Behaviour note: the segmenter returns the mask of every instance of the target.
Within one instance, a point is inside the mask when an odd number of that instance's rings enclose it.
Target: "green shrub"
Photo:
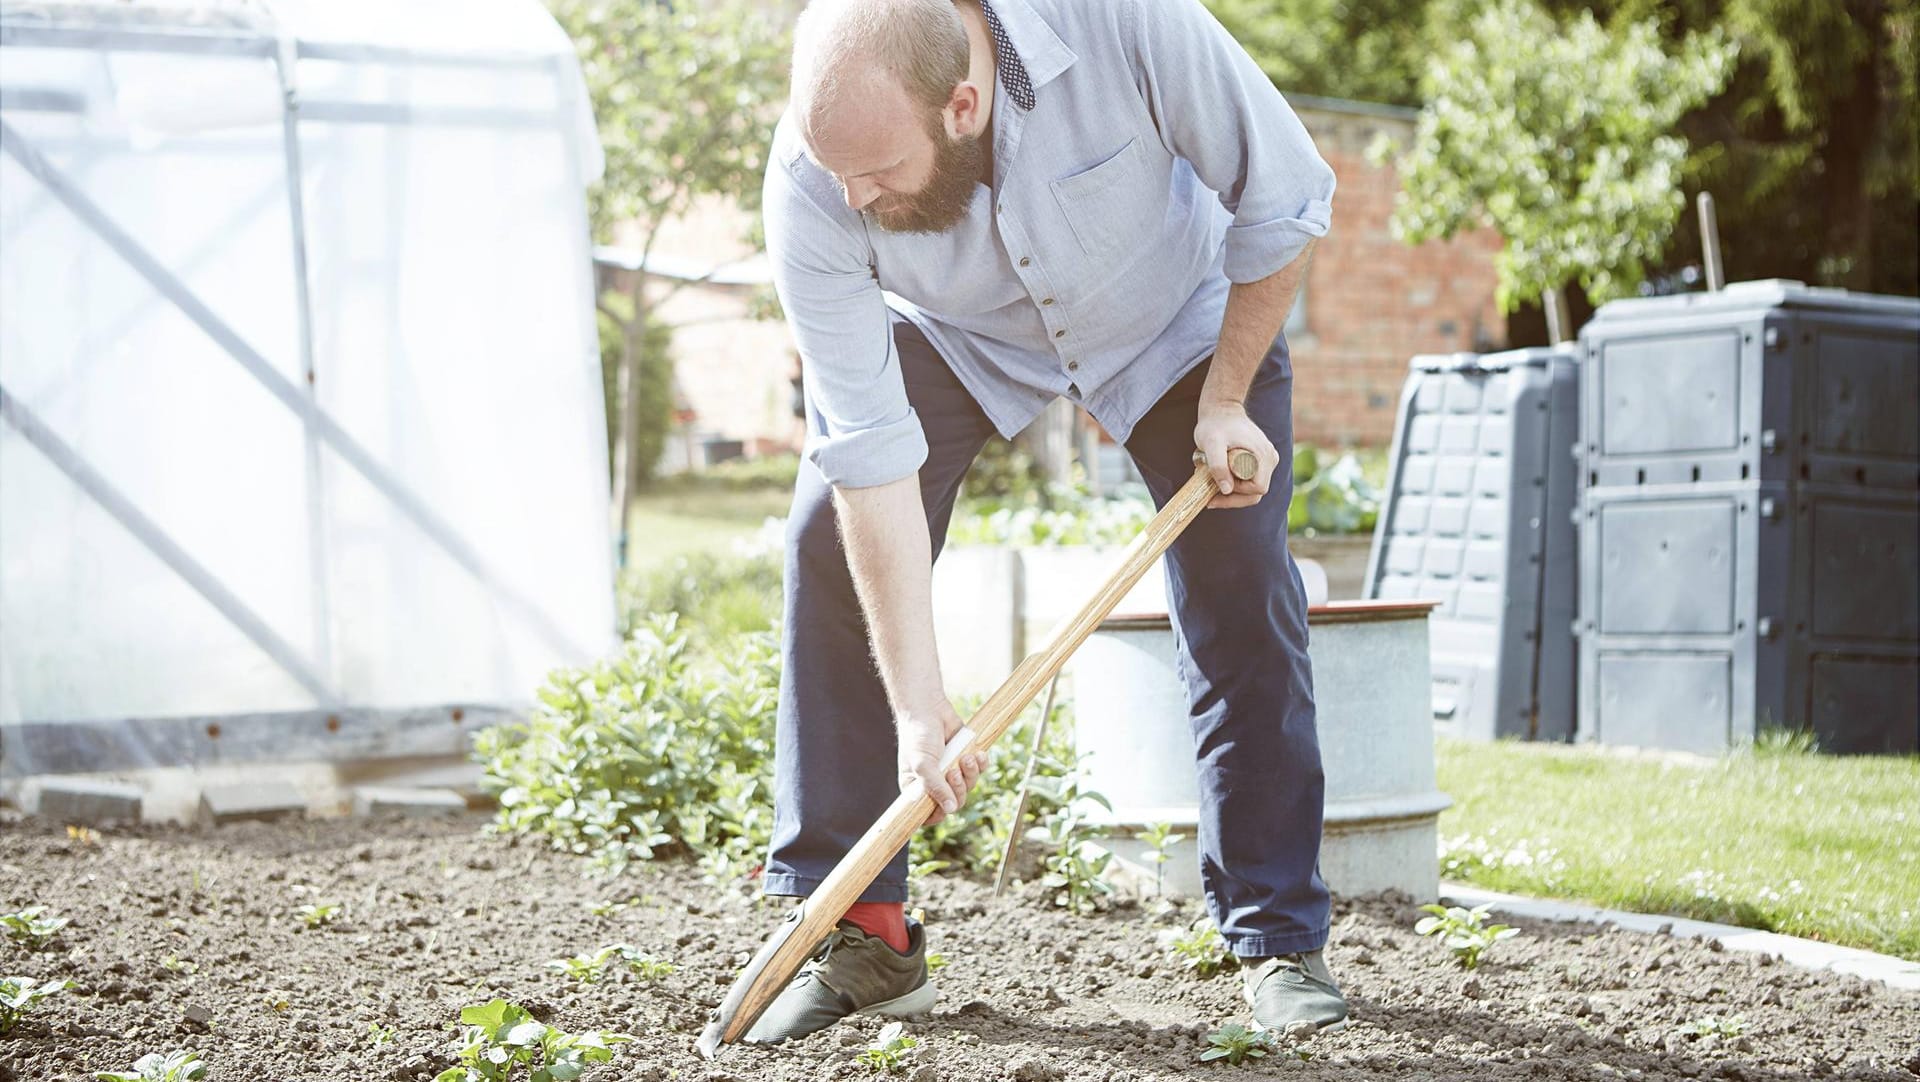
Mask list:
[[[475,748],[486,789],[497,794],[500,804],[492,829],[505,834],[543,836],[556,848],[590,857],[596,868],[610,874],[662,852],[689,851],[714,874],[743,874],[758,864],[771,833],[770,787],[773,720],[779,666],[776,641],[768,634],[726,636],[696,656],[673,614],[649,619],[631,635],[619,655],[586,668],[557,670],[539,693],[536,711],[527,721],[489,728],[478,735]]]
[[[1024,449],[995,434],[990,439],[970,467],[963,480],[961,494],[962,501],[992,501],[1002,504],[1020,504],[1032,499],[1044,500],[1046,495],[1044,478],[1033,456]]]
[[[663,614],[678,613],[681,625],[702,642],[713,642],[738,633],[770,631],[777,628],[783,606],[781,561],[778,551],[761,549],[722,553],[702,552],[680,556],[664,566],[630,574],[622,581],[618,609],[623,633],[628,633]]]
[[[1310,444],[1296,447],[1294,458],[1294,493],[1289,507],[1288,528],[1290,533],[1303,536],[1367,534],[1374,529],[1380,507],[1380,493],[1358,456],[1351,452],[1344,452],[1330,465],[1321,467],[1319,451]]]

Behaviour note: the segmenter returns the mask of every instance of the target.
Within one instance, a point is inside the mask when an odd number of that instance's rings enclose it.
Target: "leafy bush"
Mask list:
[[[1069,487],[1053,485],[1043,489],[1052,495],[1046,502],[1032,496],[1016,501],[982,500],[968,502],[957,508],[948,531],[948,543],[1022,546],[1122,544],[1132,540],[1152,517],[1155,509],[1143,493],[1111,498],[1097,497]]]
[[[705,641],[714,641],[735,633],[768,631],[777,627],[782,610],[782,566],[777,549],[769,551],[764,547],[743,547],[740,552],[701,552],[677,557],[670,564],[628,576],[621,585],[619,611],[623,633],[627,633],[663,613],[679,613],[681,624]]]
[[[586,1066],[611,1061],[615,1046],[635,1040],[629,1035],[599,1031],[571,1034],[535,1020],[525,1009],[498,998],[484,1005],[464,1007],[460,1012],[462,1047],[456,1052],[461,1064],[437,1074],[434,1082],[513,1082],[523,1077],[515,1068],[525,1068],[527,1082],[569,1082],[580,1077]]]
[[[480,732],[475,749],[486,790],[497,793],[500,804],[492,829],[505,834],[545,836],[554,847],[590,857],[598,870],[611,874],[661,851],[692,851],[713,874],[749,873],[758,863],[771,834],[770,788],[773,717],[780,662],[772,635],[733,635],[697,657],[689,652],[688,639],[672,614],[651,619],[630,637],[620,655],[583,669],[560,669],[550,676],[531,718]]]
[[[1004,504],[1017,504],[1036,499],[1044,499],[1046,486],[1037,462],[1028,451],[995,434],[969,468],[963,480],[961,495],[963,501],[994,501]]]
[[[1330,465],[1321,467],[1319,450],[1310,445],[1300,445],[1294,453],[1294,491],[1288,517],[1288,532],[1302,536],[1366,534],[1374,529],[1380,507],[1380,495],[1359,458],[1352,452],[1344,452]]]

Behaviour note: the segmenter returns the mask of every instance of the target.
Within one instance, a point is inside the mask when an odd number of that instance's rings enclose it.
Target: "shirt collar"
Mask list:
[[[1037,90],[1071,66],[1076,57],[1044,19],[1024,0],[990,0],[1019,59],[1026,68],[1031,85]]]

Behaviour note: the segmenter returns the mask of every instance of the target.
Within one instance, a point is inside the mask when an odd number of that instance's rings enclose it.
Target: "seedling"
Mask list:
[[[382,1026],[376,1022],[369,1022],[368,1039],[374,1047],[391,1044],[396,1040],[396,1027]]]
[[[643,899],[636,895],[622,900],[612,900],[590,903],[587,908],[591,914],[597,917],[605,917],[612,916],[641,904]]]
[[[548,962],[548,968],[583,983],[592,984],[600,980],[609,961],[618,956],[630,971],[642,980],[651,982],[676,972],[675,966],[627,944],[610,944],[593,952]]]
[[[1071,772],[1059,778],[1033,778],[1031,790],[1057,803],[1057,809],[1045,818],[1044,826],[1036,829],[1052,849],[1045,859],[1046,873],[1041,884],[1055,891],[1054,904],[1078,915],[1091,915],[1109,908],[1114,889],[1104,876],[1113,854],[1098,849],[1087,841],[1086,820],[1081,811],[1084,802],[1096,803],[1111,811],[1111,803],[1098,792],[1082,791],[1077,773]]]
[[[592,984],[598,982],[609,959],[620,949],[616,946],[608,946],[591,953],[583,953],[571,957],[549,961],[546,967],[581,983]]]
[[[1155,866],[1155,893],[1157,897],[1164,897],[1164,879],[1165,865],[1170,858],[1168,850],[1186,839],[1183,835],[1173,833],[1171,823],[1160,822],[1152,824],[1135,835],[1136,840],[1145,842],[1149,848],[1141,857],[1144,861]]]
[[[163,968],[172,973],[190,975],[197,972],[197,963],[180,959],[177,954],[170,954],[160,959],[160,964]]]
[[[1202,978],[1208,978],[1220,971],[1231,957],[1227,945],[1210,918],[1201,917],[1182,931],[1163,933],[1162,940],[1169,954],[1181,965],[1182,969]]]
[[[643,981],[650,982],[661,979],[675,972],[677,967],[671,963],[637,951],[630,947],[622,949],[622,957],[632,973]]]
[[[860,1053],[859,1060],[871,1067],[878,1073],[898,1073],[904,1071],[921,1043],[918,1039],[905,1035],[903,1023],[897,1021],[889,1024],[883,1028],[877,1038]]]
[[[936,973],[943,969],[950,963],[942,952],[928,951],[925,956],[928,973]]]
[[[1250,1030],[1238,1024],[1229,1023],[1207,1035],[1208,1046],[1199,1055],[1200,1061],[1207,1062],[1224,1059],[1228,1064],[1237,1066],[1247,1059],[1261,1059],[1278,1050],[1270,1033],[1263,1030]]]
[[[636,1040],[625,1034],[598,1031],[570,1034],[535,1020],[525,1009],[497,998],[485,1004],[463,1008],[458,1016],[462,1027],[462,1045],[456,1053],[461,1064],[439,1073],[433,1082],[516,1082],[523,1077],[529,1082],[569,1082],[579,1077],[587,1066],[612,1060],[615,1046]],[[526,1068],[523,1076],[515,1069]]]
[[[50,996],[77,986],[74,981],[66,980],[40,982],[24,976],[0,977],[0,1036],[12,1031],[25,1014],[37,1007],[40,1002]]]
[[[31,950],[39,950],[48,945],[58,932],[70,923],[70,918],[45,917],[45,906],[34,905],[14,913],[0,914],[0,927],[4,929],[9,938]]]
[[[1692,1021],[1681,1027],[1681,1033],[1696,1036],[1710,1036],[1729,1039],[1741,1036],[1747,1028],[1748,1023],[1744,1015],[1737,1014],[1729,1017],[1708,1015]]]
[[[201,1060],[198,1052],[191,1050],[177,1050],[166,1053],[150,1053],[137,1060],[131,1072],[95,1072],[97,1082],[199,1082],[207,1077],[208,1065]]]
[[[1477,967],[1486,951],[1496,943],[1519,934],[1518,929],[1501,924],[1485,924],[1485,917],[1491,906],[1485,904],[1469,909],[1457,906],[1445,907],[1435,904],[1420,907],[1431,916],[1421,918],[1415,925],[1415,933],[1422,936],[1438,936],[1464,969],[1472,969]]]
[[[92,848],[97,844],[99,837],[98,832],[88,827],[81,825],[69,825],[65,827],[68,838],[86,848]]]
[[[333,924],[342,914],[342,906],[337,903],[324,903],[302,905],[295,910],[295,914],[302,920],[307,928],[320,928]]]

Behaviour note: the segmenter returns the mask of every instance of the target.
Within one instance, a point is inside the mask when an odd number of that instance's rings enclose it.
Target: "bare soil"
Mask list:
[[[427,1080],[449,1065],[458,1008],[499,995],[566,1029],[617,1029],[639,1037],[585,1082],[857,1079],[877,1073],[854,1058],[882,1023],[865,1017],[778,1049],[736,1048],[708,1065],[692,1044],[734,974],[776,920],[778,909],[739,888],[708,885],[686,864],[662,863],[612,882],[583,879],[578,859],[480,834],[478,819],[426,823],[340,820],[231,826],[209,831],[145,826],[105,831],[90,845],[55,825],[17,819],[0,823],[0,912],[40,903],[74,923],[42,952],[0,942],[0,971],[44,979],[71,977],[84,987],[47,1001],[0,1044],[0,1082],[91,1082],[95,1070],[125,1070],[144,1052],[191,1046],[212,1062],[211,1080]],[[908,1027],[925,1045],[898,1077],[918,1082],[1013,1079],[1019,1082],[1122,1082],[1180,1078],[1283,1077],[1302,1080],[1567,1079],[1909,1080],[1920,1075],[1920,996],[1682,939],[1577,925],[1519,922],[1525,934],[1499,945],[1473,974],[1410,931],[1419,911],[1405,898],[1342,899],[1329,958],[1352,1003],[1353,1025],[1300,1046],[1312,1058],[1276,1057],[1239,1067],[1198,1062],[1208,1029],[1246,1018],[1235,971],[1201,980],[1183,973],[1160,950],[1158,933],[1198,914],[1192,905],[1163,916],[1135,904],[1089,920],[1050,910],[1035,887],[996,901],[981,883],[945,878],[919,890],[933,948],[945,956],[939,1008]],[[676,962],[678,971],[652,984],[626,974],[585,986],[547,968],[548,961],[621,941]],[[1688,1022],[1740,1014],[1747,1023],[1737,1038],[1687,1036]],[[293,910],[321,900],[344,904],[340,920],[309,931]],[[589,903],[627,898],[635,905],[597,917]]]

